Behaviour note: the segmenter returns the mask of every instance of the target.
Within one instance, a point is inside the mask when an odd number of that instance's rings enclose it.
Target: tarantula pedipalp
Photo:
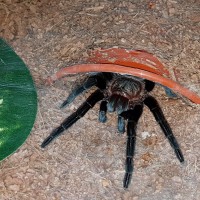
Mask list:
[[[88,97],[84,103],[72,114],[67,118],[56,128],[52,132],[43,142],[41,146],[43,148],[48,145],[51,141],[62,133],[66,130],[87,113],[97,102],[101,101],[100,105],[99,116],[99,122],[106,122],[107,118],[106,116],[106,112],[112,112],[116,111],[118,115],[118,130],[121,134],[125,132],[126,120],[127,122],[127,129],[126,127],[127,137],[126,157],[125,166],[125,174],[123,184],[124,188],[128,188],[131,180],[133,169],[133,158],[135,150],[136,136],[136,127],[139,119],[142,114],[144,104],[148,107],[154,116],[171,145],[176,155],[180,162],[184,162],[184,158],[177,141],[167,121],[164,116],[162,111],[156,99],[149,94],[153,89],[155,85],[155,83],[151,81],[127,75],[116,74],[114,73],[103,72],[101,73],[97,73],[90,76],[88,78],[81,86],[76,87],[68,97],[63,103],[61,107],[67,106],[69,104],[80,94],[95,85],[98,89]]]

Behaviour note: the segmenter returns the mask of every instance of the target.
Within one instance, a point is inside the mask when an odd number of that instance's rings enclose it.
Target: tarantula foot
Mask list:
[[[64,101],[60,106],[59,108],[61,109],[69,105],[69,102],[68,101]]]
[[[99,114],[99,121],[103,123],[105,123],[107,121],[106,112],[104,111],[100,111]]]
[[[123,186],[124,188],[128,188],[129,185],[131,181],[132,173],[126,173],[124,177]]]
[[[42,148],[44,148],[53,140],[53,136],[50,135],[50,136],[45,139],[41,145]]]
[[[61,125],[61,127],[59,127],[53,130],[53,132],[42,142],[41,147],[44,148],[50,143],[54,140],[52,139],[54,139],[64,131],[64,129]]]
[[[175,149],[175,153],[177,157],[181,163],[184,162],[184,158],[182,153],[180,149]]]

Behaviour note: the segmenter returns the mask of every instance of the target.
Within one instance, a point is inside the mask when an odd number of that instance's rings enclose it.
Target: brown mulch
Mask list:
[[[41,149],[40,145],[44,138],[67,116],[75,110],[86,97],[88,93],[79,97],[67,108],[60,110],[59,106],[69,93],[73,86],[82,76],[74,76],[58,81],[52,86],[47,86],[44,81],[46,77],[54,73],[61,68],[76,63],[81,63],[87,55],[88,50],[99,47],[106,48],[116,46],[132,49],[142,49],[154,54],[168,67],[171,72],[175,72],[177,80],[182,84],[200,94],[200,4],[198,0],[155,0],[151,1],[143,0],[130,1],[86,0],[57,0],[53,1],[43,0],[0,0],[0,36],[7,40],[28,66],[33,76],[38,93],[39,108],[35,125],[30,136],[22,147],[15,153],[0,163],[0,200],[24,200],[28,199],[49,200],[74,200],[79,199],[83,200],[92,199],[100,200],[104,199],[147,200],[169,200],[173,199],[182,200],[195,200],[200,199],[200,137],[199,133],[200,125],[200,106],[192,106],[181,99],[169,99],[165,94],[162,88],[158,87],[153,93],[162,105],[163,110],[180,144],[185,157],[185,162],[182,166],[175,157],[171,148],[149,111],[146,108],[138,126],[138,134],[136,152],[134,161],[135,167],[131,185],[127,191],[122,188],[122,184],[124,173],[124,164],[126,136],[118,134],[116,128],[116,114],[110,114],[108,122],[104,124],[98,123],[98,106],[96,106],[62,136],[45,149]]]

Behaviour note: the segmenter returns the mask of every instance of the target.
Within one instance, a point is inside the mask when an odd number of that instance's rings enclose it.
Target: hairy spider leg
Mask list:
[[[118,115],[118,129],[119,133],[124,133],[125,131],[125,118],[121,115],[120,114],[125,111],[126,111],[128,107],[128,103],[129,103],[127,98],[121,96],[119,100],[117,102],[117,108],[116,108]]]
[[[109,112],[114,112],[115,111],[115,107],[114,106],[115,102],[118,97],[118,95],[114,94],[108,99],[108,101],[107,108]]]
[[[119,133],[124,133],[125,131],[125,120],[123,116],[119,115],[118,116],[118,129]]]
[[[148,96],[144,101],[145,105],[147,105],[147,106],[153,114],[156,120],[160,126],[164,133],[167,139],[169,140],[170,144],[174,150],[176,155],[180,162],[184,162],[184,158],[178,143],[166,119],[156,99],[151,96]]]
[[[176,98],[179,96],[174,92],[172,92],[174,91],[169,88],[165,86],[162,85],[160,86],[164,87],[166,95],[171,98]]]
[[[107,111],[107,107],[108,103],[107,101],[103,100],[100,105],[99,117],[99,121],[103,123],[105,123],[107,121],[107,117],[106,115]],[[124,117],[119,114],[118,117],[118,130],[120,133],[124,133],[125,131],[125,121]],[[125,111],[127,106],[128,106],[128,100],[125,102],[121,102],[123,101],[118,102],[119,104],[119,106],[122,114],[122,111]]]
[[[43,148],[48,145],[51,141],[57,137],[63,132],[66,130],[76,122],[88,112],[96,103],[104,98],[104,96],[102,92],[98,89],[88,97],[84,103],[77,109],[77,111],[72,114],[61,123],[59,127],[55,128],[49,136],[45,139],[41,145],[42,149]]]
[[[126,110],[127,110],[128,106],[128,99],[122,96],[117,94],[113,94],[108,100],[108,102],[107,107],[109,112],[113,112],[115,111],[119,114]]]
[[[124,188],[128,188],[129,184],[130,184],[133,171],[133,159],[135,151],[136,137],[136,129],[138,121],[142,114],[143,110],[143,104],[141,105],[137,105],[131,110],[125,112],[121,114],[126,116],[124,117],[128,119],[127,128],[127,140],[126,155],[125,174],[124,178],[123,185]]]
[[[101,89],[105,89],[106,87],[107,81],[111,80],[112,78],[112,77],[111,73],[99,73],[89,77],[81,86],[78,86],[73,90],[72,91],[67,98],[62,104],[60,107],[61,108],[62,108],[68,105],[72,102],[73,102],[76,97],[85,91],[89,89],[93,86],[96,86]]]
[[[104,101],[101,101],[99,113],[99,120],[100,122],[105,123],[107,120],[107,115],[106,117],[107,109],[107,101],[103,100]]]
[[[127,98],[120,95],[118,99],[116,101],[114,105],[115,109],[117,113],[118,114],[122,113],[122,112],[127,110],[128,106],[128,102],[129,103]]]
[[[171,89],[167,87],[162,85],[163,84],[160,84],[156,83],[159,85],[164,88],[166,95],[171,98],[176,98],[177,96],[177,94],[172,91],[174,90],[171,90]],[[155,83],[151,81],[147,80],[145,80],[146,85],[145,88],[148,92],[152,91],[155,85]]]
[[[122,113],[127,110],[128,106],[128,102],[129,103],[127,98],[117,94],[114,94],[108,99],[107,108],[109,112],[113,112],[116,111],[118,115],[118,130],[120,133],[124,133],[125,131],[125,121],[124,117],[120,115]]]
[[[154,88],[155,87],[155,83],[149,80],[145,79],[145,88],[147,92],[151,92]]]

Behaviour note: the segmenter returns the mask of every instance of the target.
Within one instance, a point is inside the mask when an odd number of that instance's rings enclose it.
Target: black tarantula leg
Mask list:
[[[155,86],[155,83],[149,80],[146,80],[145,78],[145,89],[149,92],[153,90]]]
[[[133,169],[133,157],[135,152],[136,136],[136,127],[139,119],[142,114],[143,110],[143,105],[136,105],[133,110],[129,110],[126,112],[124,112],[127,117],[126,118],[128,119],[127,128],[127,139],[126,158],[126,165],[125,170],[126,172],[124,177],[123,186],[124,188],[128,188],[129,185],[131,180]]]
[[[121,96],[120,97],[120,98],[114,103],[118,105],[116,107],[115,105],[118,115],[118,129],[119,133],[124,133],[125,131],[125,118],[120,114],[123,113],[126,109],[127,111],[128,105],[128,99]]]
[[[100,105],[99,116],[99,121],[103,123],[105,123],[107,119],[106,113],[107,111],[107,101],[102,101]]]
[[[173,90],[172,90],[169,88],[160,84],[157,85],[159,85],[165,89],[165,92],[168,97],[172,98],[176,98],[177,96],[178,95],[174,93]],[[147,80],[145,80],[146,86],[145,84],[145,88],[148,92],[152,91],[155,85],[155,83],[151,81]]]
[[[41,145],[42,149],[43,148],[48,145],[51,141],[57,137],[65,130],[66,130],[82,117],[99,101],[103,99],[104,95],[103,94],[100,90],[96,90],[95,92],[90,95],[82,105],[78,108],[76,112],[75,112],[66,119],[60,124],[60,126],[53,130],[51,134],[45,139]]]
[[[62,108],[68,105],[79,95],[86,90],[90,88],[96,84],[96,79],[93,77],[89,77],[87,81],[85,83],[84,82],[82,86],[78,86],[76,87],[62,104],[60,107],[61,108]]]
[[[91,76],[83,83],[83,85],[76,87],[62,104],[60,107],[61,108],[62,108],[70,104],[75,98],[86,90],[91,88],[92,86],[96,86],[100,88],[101,89],[105,89],[106,85],[107,78],[108,79],[111,77],[108,77],[102,73],[98,73],[98,74]]]
[[[183,162],[184,160],[184,158],[178,143],[166,119],[165,118],[163,113],[158,103],[155,98],[151,97],[153,96],[148,96],[144,101],[145,105],[147,105],[148,106],[150,110],[153,114],[156,120],[160,126],[168,140],[169,140],[170,144],[174,150],[176,155],[180,162]]]
[[[124,133],[125,131],[125,120],[123,116],[119,115],[118,116],[118,130],[120,133]]]

